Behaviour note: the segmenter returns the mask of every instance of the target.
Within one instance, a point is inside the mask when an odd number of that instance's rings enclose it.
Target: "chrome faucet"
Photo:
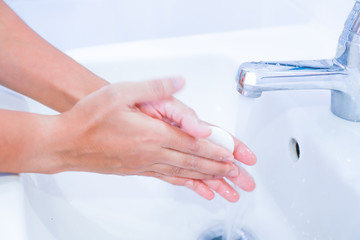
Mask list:
[[[360,122],[360,1],[356,1],[353,9],[349,15],[342,33],[339,40],[335,59],[327,60],[293,61],[279,62],[253,62],[243,63],[239,68],[237,78],[237,89],[242,95],[253,98],[260,97],[263,91],[314,89],[327,89],[331,90],[331,111],[338,117],[351,121]]]

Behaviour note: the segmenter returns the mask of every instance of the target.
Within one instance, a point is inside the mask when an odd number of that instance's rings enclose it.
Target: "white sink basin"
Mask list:
[[[194,193],[185,188],[175,187],[155,179],[140,177],[128,177],[110,176],[86,173],[65,173],[52,176],[26,174],[22,176],[27,204],[28,230],[29,236],[34,239],[49,239],[51,235],[59,239],[180,239],[196,239],[206,228],[223,223],[226,218],[224,208],[225,201],[220,198],[210,202],[199,197]],[[234,107],[237,95],[235,88],[234,74],[238,65],[226,57],[204,55],[202,56],[172,56],[164,58],[146,59],[139,59],[127,61],[122,59],[87,63],[85,65],[111,82],[126,80],[131,81],[156,78],[160,76],[172,76],[181,74],[188,80],[187,88],[177,96],[196,110],[200,117],[216,124],[220,124],[234,133],[235,115]]]
[[[201,118],[220,126],[235,134],[253,149],[258,157],[258,165],[246,168],[256,177],[257,189],[252,193],[241,194],[242,199],[237,204],[231,204],[218,197],[211,201],[204,200],[185,188],[175,187],[152,178],[110,176],[87,173],[64,173],[55,175],[21,174],[21,183],[23,187],[24,214],[28,239],[132,239],[136,240],[149,239],[197,239],[206,229],[227,223],[237,225],[248,230],[259,240],[289,239],[293,240],[316,239],[360,239],[356,224],[360,221],[360,163],[356,160],[360,154],[360,127],[358,123],[347,122],[332,115],[329,109],[330,102],[329,93],[325,91],[309,91],[266,93],[260,98],[253,100],[242,97],[236,91],[234,78],[239,64],[244,61],[331,58],[337,42],[337,34],[323,32],[303,26],[293,26],[281,28],[256,30],[204,36],[133,43],[76,50],[69,54],[99,75],[112,82],[143,80],[166,76],[183,75],[187,80],[187,87],[176,96],[193,108]],[[303,35],[317,35],[317,39],[301,39]],[[37,112],[46,112],[46,108],[36,107]],[[264,35],[268,41],[263,41]]]
[[[255,151],[259,160],[254,175],[258,182],[256,195],[263,191],[269,194],[268,199],[281,214],[280,220],[274,221],[273,216],[264,215],[256,221],[262,225],[256,232],[262,232],[265,239],[360,239],[358,224],[360,220],[360,183],[360,163],[358,159],[360,155],[360,124],[346,121],[334,116],[330,111],[330,93],[315,91],[300,91],[296,92],[267,93],[252,103],[251,108],[252,121],[248,121],[248,129],[240,131],[248,144]],[[271,229],[290,229],[290,235],[274,237]],[[259,199],[256,208],[263,208],[262,204]]]

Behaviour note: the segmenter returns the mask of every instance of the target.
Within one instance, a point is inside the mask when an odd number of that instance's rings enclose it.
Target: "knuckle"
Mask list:
[[[182,168],[176,167],[172,167],[169,172],[170,177],[171,176],[175,176],[173,177],[177,176],[179,177],[183,176],[184,172],[184,169]]]
[[[227,175],[232,168],[230,168],[232,167],[227,165],[229,164],[220,163],[218,167],[216,168],[217,174],[218,175],[223,176]]]
[[[201,166],[201,165],[200,161],[201,162],[199,158],[193,155],[191,157],[187,158],[184,162],[184,164],[187,169],[198,170],[199,170]]]
[[[201,144],[197,141],[193,142],[192,141],[189,145],[189,149],[191,152],[198,153],[201,149]]]

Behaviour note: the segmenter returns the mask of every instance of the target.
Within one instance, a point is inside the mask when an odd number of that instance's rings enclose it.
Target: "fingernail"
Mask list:
[[[180,77],[174,77],[172,78],[171,78],[174,88],[177,90],[181,89],[185,84],[185,82],[184,78]]]
[[[239,172],[237,168],[235,168],[229,172],[228,175],[230,177],[237,177],[239,174]]]
[[[189,180],[187,181],[186,181],[184,185],[189,188],[192,189],[193,189],[194,185],[194,182],[190,180]]]

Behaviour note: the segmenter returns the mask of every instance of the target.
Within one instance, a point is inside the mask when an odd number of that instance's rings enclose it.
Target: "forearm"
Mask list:
[[[48,173],[53,173],[61,170],[61,165],[59,160],[49,155],[49,147],[53,138],[49,135],[56,129],[52,126],[55,122],[56,116],[47,116],[36,114],[4,110],[0,110],[0,172],[9,172],[16,173],[25,172]]]
[[[39,36],[26,25],[4,2],[0,0],[0,84],[32,98],[60,112],[70,109],[78,100],[92,92],[108,84],[107,82],[94,74],[52,46]]]

